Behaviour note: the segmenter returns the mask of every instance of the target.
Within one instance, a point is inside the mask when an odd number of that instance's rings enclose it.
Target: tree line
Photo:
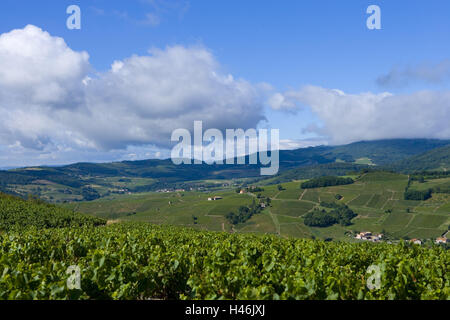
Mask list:
[[[314,178],[304,182],[300,185],[302,189],[324,187],[342,185],[346,185],[354,183],[354,181],[352,178],[348,178],[332,176],[324,176],[322,177]]]

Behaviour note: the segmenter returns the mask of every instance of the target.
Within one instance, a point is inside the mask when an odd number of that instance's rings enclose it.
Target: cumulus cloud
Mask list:
[[[108,72],[91,81],[87,87],[88,107],[91,116],[88,120],[82,115],[77,122],[81,130],[101,147],[108,148],[122,148],[127,145],[151,143],[163,147],[169,146],[171,132],[177,128],[192,129],[194,120],[202,120],[205,128],[215,128],[222,129],[240,127],[244,128],[255,127],[260,120],[264,119],[262,103],[259,99],[258,88],[243,80],[236,80],[230,75],[220,74],[220,67],[210,52],[202,48],[188,48],[176,46],[164,50],[156,49],[152,50],[149,56],[134,56],[123,61],[116,61]]]
[[[90,69],[88,53],[84,52],[76,52],[70,49],[61,38],[51,36],[46,32],[34,26],[29,25],[23,29],[14,30],[0,36],[0,110],[1,114],[0,123],[0,144],[13,145],[17,143],[27,148],[42,150],[48,145],[52,144],[54,139],[60,138],[61,134],[66,130],[64,124],[58,123],[53,115],[62,110],[77,110],[84,102],[84,94],[83,81]]]
[[[259,121],[264,119],[261,97],[258,86],[224,73],[213,55],[206,48],[174,46],[163,49],[154,49],[144,56],[134,56],[114,63],[109,71],[95,74],[90,66],[88,53],[72,51],[61,38],[53,37],[46,32],[34,26],[28,26],[23,29],[11,31],[0,36],[0,110],[2,114],[0,121],[0,145],[18,145],[24,148],[59,152],[64,149],[77,150],[107,150],[125,149],[131,145],[136,146],[150,145],[162,147],[170,147],[170,133],[177,128],[192,129],[194,120],[203,120],[205,128],[213,127],[220,129],[240,127],[244,128],[255,127]]]
[[[389,87],[402,87],[414,82],[423,82],[433,84],[437,84],[446,81],[450,79],[450,60],[446,59],[437,64],[422,64],[403,68],[397,67],[394,68],[386,74],[379,76],[377,82],[380,86]]]
[[[290,91],[283,94],[284,105],[291,110],[294,104],[297,108],[308,107],[316,114],[323,123],[322,127],[310,126],[309,130],[329,138],[332,143],[339,144],[348,143],[361,140],[370,140],[394,138],[416,138],[420,137],[439,138],[450,138],[450,91],[422,91],[405,95],[395,95],[386,92],[377,94],[371,93],[347,94],[339,90],[328,89],[314,86],[306,86],[297,91]]]
[[[268,104],[271,108],[275,110],[294,111],[298,108],[294,100],[290,96],[291,92],[286,92],[285,95],[284,95],[280,93],[275,93],[271,96],[268,99]]]
[[[79,102],[79,98],[82,94],[81,80],[85,77],[89,70],[89,55],[85,52],[75,52],[68,47],[62,38],[54,37],[34,26],[29,25],[23,29],[14,30],[0,36],[0,93],[2,100],[8,99],[12,103],[23,103],[35,105],[43,104],[53,107],[63,107],[68,106],[63,102],[74,101]]]

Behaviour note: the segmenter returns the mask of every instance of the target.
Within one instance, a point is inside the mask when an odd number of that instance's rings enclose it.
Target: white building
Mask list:
[[[383,236],[382,234],[374,235],[370,232],[359,232],[355,237],[356,239],[368,241],[377,242],[381,240]]]
[[[436,237],[435,243],[438,244],[444,244],[449,242],[447,238],[445,237],[438,237],[437,239]]]

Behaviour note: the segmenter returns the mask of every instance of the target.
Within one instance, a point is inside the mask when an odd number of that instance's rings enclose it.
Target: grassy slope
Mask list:
[[[316,237],[324,239],[330,237],[335,239],[353,241],[350,237],[345,235],[346,231],[358,231],[387,232],[396,237],[405,237],[430,238],[439,236],[446,230],[450,222],[450,196],[439,194],[424,202],[403,200],[403,192],[407,182],[407,176],[398,174],[383,172],[373,172],[365,175],[351,185],[303,190],[299,189],[300,181],[282,183],[285,190],[279,191],[276,185],[265,186],[262,195],[272,197],[272,206],[252,218],[246,224],[235,227],[236,232],[258,232],[279,234],[285,237]],[[249,194],[236,194],[233,190],[225,189],[214,193],[189,192],[177,193],[148,193],[116,196],[91,202],[84,202],[68,205],[69,208],[111,219],[119,219],[188,226],[209,230],[232,230],[224,216],[231,211],[235,211],[239,206],[250,204],[256,195]],[[318,206],[320,201],[332,201],[337,193],[343,196],[340,201],[350,206],[359,216],[353,220],[353,225],[345,227],[336,225],[328,228],[316,228],[306,227],[303,223],[302,216],[310,210]],[[207,197],[219,195],[225,199],[217,201],[207,201]],[[198,223],[194,225],[193,214],[198,218]]]
[[[6,231],[17,228],[31,227],[42,228],[52,228],[105,225],[106,221],[102,219],[96,218],[53,205],[34,200],[25,200],[12,196],[0,193],[0,231]]]
[[[410,172],[428,170],[433,170],[446,171],[450,169],[450,145],[435,149],[415,156],[404,160],[395,164],[393,168],[400,171]]]

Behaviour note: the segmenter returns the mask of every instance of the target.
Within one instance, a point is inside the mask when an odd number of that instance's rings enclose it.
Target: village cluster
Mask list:
[[[372,232],[364,231],[366,232],[361,232],[356,235],[355,238],[356,239],[368,241],[375,242],[381,241],[383,237],[383,234],[372,234]],[[437,244],[445,244],[450,243],[449,239],[447,239],[445,235],[441,237],[437,237],[434,242]],[[419,244],[417,245],[422,245],[424,241],[420,239],[414,238],[409,240],[410,243]]]

